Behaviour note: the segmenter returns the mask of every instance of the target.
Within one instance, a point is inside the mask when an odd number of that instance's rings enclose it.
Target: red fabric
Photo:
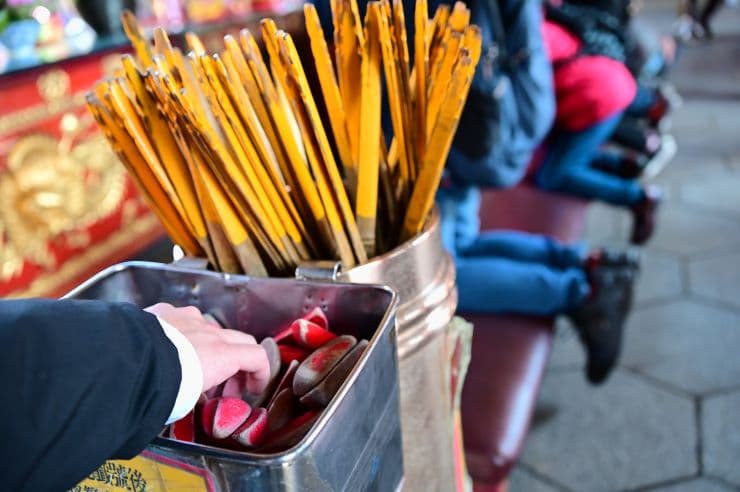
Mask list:
[[[560,66],[555,67],[554,81],[557,101],[556,125],[560,128],[575,131],[584,129],[617,113],[626,109],[636,95],[637,85],[632,75],[623,63],[603,56],[582,56],[575,58],[581,46],[580,40],[564,28],[549,21],[545,21],[543,27],[543,35],[550,59],[555,64],[565,62]]]

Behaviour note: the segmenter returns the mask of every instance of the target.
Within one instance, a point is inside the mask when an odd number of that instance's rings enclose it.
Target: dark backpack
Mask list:
[[[490,187],[509,187],[518,183],[523,177],[534,152],[543,140],[550,128],[555,114],[555,102],[551,68],[542,37],[542,8],[539,0],[499,0],[480,0],[470,3],[472,17],[471,22],[480,26],[483,38],[483,52],[448,160],[447,170],[456,184]]]

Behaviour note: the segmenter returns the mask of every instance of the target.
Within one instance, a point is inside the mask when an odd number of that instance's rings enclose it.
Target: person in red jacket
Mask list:
[[[547,143],[545,157],[536,177],[536,183],[542,188],[603,201],[628,208],[633,214],[634,222],[631,238],[632,244],[644,244],[652,236],[655,226],[655,215],[660,199],[660,190],[656,187],[645,187],[635,179],[625,179],[593,165],[602,145],[610,138],[628,106],[632,103],[637,92],[637,84],[625,64],[625,48],[621,29],[627,16],[627,0],[569,0],[559,7],[548,7],[548,19],[543,26],[545,41],[553,66],[557,105],[556,122]]]

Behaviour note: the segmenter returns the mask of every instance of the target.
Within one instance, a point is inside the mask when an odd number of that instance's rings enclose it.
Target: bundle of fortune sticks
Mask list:
[[[263,276],[292,274],[297,265],[312,260],[340,260],[344,267],[354,267],[407,241],[422,231],[433,207],[434,197],[482,49],[479,28],[469,25],[470,13],[463,3],[440,7],[430,19],[426,0],[416,1],[413,44],[408,46],[402,0],[369,2],[362,22],[356,0],[332,0],[334,39],[332,56],[314,6],[306,3],[304,11],[312,61],[321,84],[313,93],[292,38],[268,18],[260,22],[266,58],[249,30],[225,38],[222,52],[209,55],[197,35],[186,33],[187,54],[172,46],[164,30],[155,28],[151,44],[130,12],[123,14],[124,27],[136,54],[124,57],[117,76],[98,82],[86,98],[96,121],[172,239],[189,255],[206,257],[217,271]],[[387,98],[393,134],[388,137],[382,130],[383,97]],[[319,112],[318,98],[323,98],[325,117]]]

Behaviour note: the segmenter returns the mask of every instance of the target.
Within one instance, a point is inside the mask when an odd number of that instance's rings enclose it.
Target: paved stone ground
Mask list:
[[[588,387],[582,374],[584,356],[576,338],[564,322],[559,328],[550,368],[543,387],[535,420],[520,465],[511,476],[510,492],[599,491],[723,492],[740,489],[740,8],[725,8],[715,20],[717,39],[708,44],[687,47],[673,77],[686,102],[674,118],[673,134],[679,143],[679,155],[656,181],[666,186],[669,196],[660,214],[660,230],[644,253],[643,270],[638,288],[636,308],[630,319],[620,368],[603,387]],[[587,239],[594,244],[624,244],[629,228],[629,216],[604,205],[595,205],[590,212]],[[645,14],[657,27],[669,29],[676,9],[674,0],[648,0]]]

